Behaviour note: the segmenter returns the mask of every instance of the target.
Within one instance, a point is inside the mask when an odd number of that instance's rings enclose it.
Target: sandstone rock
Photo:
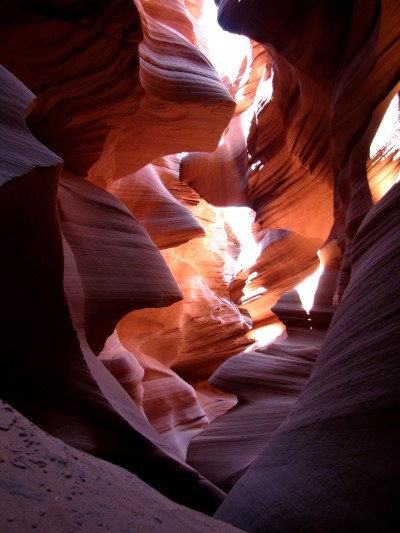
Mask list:
[[[397,211],[399,156],[397,123],[391,124],[391,134],[370,154],[371,142],[391,100],[398,108],[399,9],[396,0],[364,2],[219,1],[219,20],[226,29],[251,37],[235,80],[216,73],[201,16],[204,3],[191,0],[128,0],[85,2],[74,0],[6,0],[0,8],[0,69],[0,208],[2,368],[0,376],[0,395],[43,429],[74,446],[130,470],[175,501],[212,514],[225,496],[212,482],[231,492],[219,512],[226,521],[240,521],[248,530],[397,530],[394,500],[398,490],[396,365]],[[227,205],[250,206],[256,215],[250,231],[261,253],[251,266],[237,263],[242,244],[225,217]],[[313,309],[306,315],[293,288],[318,266],[318,256],[325,267]],[[287,336],[265,349],[257,342],[266,327],[285,323]],[[11,458],[15,472],[31,475],[20,456]],[[312,371],[324,332],[329,327],[328,337]],[[185,461],[188,449],[188,461],[211,479],[207,480]],[[22,519],[36,512],[25,506]],[[337,312],[331,325],[331,299]],[[6,488],[8,499],[14,491],[12,482]]]
[[[212,422],[200,433],[193,438],[188,449],[187,461],[223,490],[229,492],[254,461],[277,429],[289,413],[308,379],[319,351],[325,333],[324,329],[314,330],[315,324],[301,307],[301,303],[296,291],[291,291],[282,296],[272,310],[286,326],[288,332],[264,348],[257,348],[232,357],[220,366],[210,378],[210,382],[215,388],[238,396],[238,404],[225,414]],[[329,305],[335,285],[331,283]],[[229,448],[229,455],[225,452]]]
[[[157,169],[152,165],[148,165],[135,173],[115,181],[108,190],[123,202],[146,229],[159,249],[169,248],[178,246],[196,237],[204,236],[204,230],[189,209],[184,207],[180,202],[173,197],[158,176]]]
[[[84,312],[85,334],[89,344],[95,353],[100,353],[106,339],[113,331],[118,321],[129,311],[147,307],[164,307],[180,300],[182,296],[171,274],[160,253],[145,230],[132,216],[126,208],[113,196],[86,181],[64,173],[61,177],[58,196],[61,230],[73,253],[84,292]]]
[[[67,531],[121,531],[131,530],[143,533],[151,531],[176,532],[177,530],[199,532],[213,531],[233,533],[241,530],[170,501],[137,477],[121,468],[79,451],[52,437],[40,430],[10,406],[1,401],[0,408],[0,430],[1,434],[0,461],[1,480],[0,521],[1,530],[11,533],[33,529],[42,532]]]
[[[354,244],[351,282],[335,315],[309,381],[291,412],[241,480],[237,483],[217,512],[215,516],[251,531],[263,531],[272,525],[274,531],[303,530],[326,531],[361,531],[367,529],[397,531],[399,526],[397,503],[400,486],[397,474],[400,467],[398,452],[399,442],[399,370],[397,354],[400,340],[398,330],[399,298],[399,277],[391,275],[398,269],[400,258],[398,205],[400,188],[397,184],[369,213],[357,233]]]
[[[10,101],[3,124],[2,184],[0,197],[2,222],[1,239],[2,248],[9,259],[1,264],[2,279],[6,280],[1,307],[1,323],[6,333],[4,341],[5,358],[1,380],[1,392],[4,398],[14,404],[41,427],[72,445],[120,464],[138,473],[167,492],[170,467],[176,464],[176,475],[193,479],[195,491],[200,490],[198,502],[203,509],[205,503],[210,513],[219,503],[223,494],[177,458],[172,447],[159,436],[140,410],[121,386],[96,358],[88,343],[100,351],[108,335],[107,328],[113,330],[120,315],[136,305],[165,304],[180,298],[180,292],[154,244],[143,229],[136,223],[127,209],[106,192],[77,178],[64,176],[59,211],[57,203],[58,180],[61,164],[60,159],[35,140],[24,125],[24,111],[32,104],[32,95],[8,71],[2,70],[3,84],[2,98]],[[142,246],[142,256],[132,264],[141,265],[150,277],[147,289],[143,284],[131,286],[137,297],[128,303],[125,299],[129,279],[122,243],[130,240],[132,246]],[[188,487],[179,495],[178,485],[173,485],[171,497],[190,503]],[[158,262],[169,280],[163,290],[162,276],[152,270]],[[24,146],[24,156],[12,175],[13,159],[19,159],[18,147]],[[96,216],[103,208],[114,214],[106,223]],[[23,323],[24,335],[20,335],[21,315],[29,312],[30,316]],[[101,311],[107,309],[105,328],[97,330],[104,318]],[[155,468],[146,469],[147,455]],[[104,284],[103,273],[108,271],[108,286]],[[114,245],[120,248],[122,255],[115,255]],[[93,202],[88,202],[88,190],[93,194]],[[144,264],[153,255],[150,268]],[[102,269],[96,262],[105,258]],[[118,308],[118,293],[123,297]],[[130,256],[134,248],[124,250]]]
[[[181,34],[152,15],[147,2],[120,0],[111,7],[107,1],[82,6],[78,1],[63,3],[53,0],[29,5],[20,0],[2,7],[0,61],[38,97],[38,103],[29,120],[29,127],[37,138],[64,159],[64,169],[81,176],[89,175],[91,181],[105,188],[113,180],[129,175],[161,155],[183,151],[214,149],[234,110],[234,102],[213,68],[200,51]],[[190,13],[182,6],[183,15]]]

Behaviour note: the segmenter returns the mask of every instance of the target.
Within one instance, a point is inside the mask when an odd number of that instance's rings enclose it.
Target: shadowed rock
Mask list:
[[[0,451],[0,469],[1,475],[0,526],[3,531],[15,533],[32,529],[46,533],[57,531],[95,531],[99,530],[124,531],[130,530],[141,533],[147,533],[153,530],[174,533],[178,530],[200,532],[218,531],[224,533],[240,532],[236,528],[174,503],[163,496],[136,476],[116,466],[86,454],[43,432],[7,404],[0,402],[0,430],[1,434]]]
[[[400,186],[396,185],[370,212],[359,229],[354,242],[352,278],[342,302],[336,312],[309,381],[294,408],[241,480],[237,483],[215,515],[248,531],[264,531],[270,528],[274,531],[362,531],[366,529],[398,531],[399,523],[397,508],[400,486],[398,476],[400,461],[398,453],[400,442],[400,407],[398,351],[400,344],[398,321],[400,306],[398,295],[400,288],[398,276],[393,276],[400,266],[399,213]]]

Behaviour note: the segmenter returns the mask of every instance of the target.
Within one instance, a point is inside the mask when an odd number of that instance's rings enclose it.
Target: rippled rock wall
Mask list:
[[[216,73],[202,20],[202,3],[189,0],[92,2],[72,0],[4,1],[0,9],[0,128],[1,298],[0,310],[4,356],[0,382],[0,396],[44,431],[81,450],[128,469],[174,501],[212,515],[251,531],[309,528],[314,530],[361,529],[369,523],[395,531],[392,499],[400,487],[392,474],[397,463],[398,396],[395,389],[398,312],[396,308],[398,219],[396,215],[399,123],[370,158],[370,145],[387,108],[399,90],[399,7],[394,0],[366,2],[276,2],[220,0],[218,18],[223,28],[251,39],[235,79]],[[251,207],[255,216],[251,231],[260,256],[250,265],[238,266],[242,245],[223,209],[233,206]],[[320,260],[325,267],[312,310],[306,315],[292,289],[317,268]],[[279,324],[286,332],[269,348],[252,344],[268,327]],[[366,489],[355,496],[357,483]]]

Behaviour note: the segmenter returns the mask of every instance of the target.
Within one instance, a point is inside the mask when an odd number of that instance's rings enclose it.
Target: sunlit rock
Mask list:
[[[398,6],[392,1],[340,5],[330,2],[301,7],[290,1],[265,3],[255,0],[250,10],[248,3],[223,0],[219,3],[219,19],[225,28],[248,35],[266,45],[278,70],[275,90],[281,80],[290,80],[288,69],[304,90],[293,94],[286,108],[287,131],[309,104],[307,94],[312,94],[314,118],[308,123],[304,116],[303,131],[289,147],[292,154],[297,153],[301,162],[316,161],[333,174],[335,186],[334,205],[335,222],[328,240],[337,239],[322,259],[326,266],[325,288],[333,283],[338,258],[342,268],[333,300],[337,309],[310,377],[300,397],[252,465],[232,489],[215,515],[250,531],[262,531],[272,527],[273,531],[302,530],[326,531],[376,529],[397,530],[396,508],[399,483],[394,471],[398,471],[398,414],[399,400],[396,385],[398,379],[396,317],[398,275],[394,280],[389,273],[398,270],[398,185],[386,189],[374,208],[372,195],[378,191],[373,179],[367,180],[367,163],[370,145],[385,110],[398,87]],[[309,316],[320,327],[327,323],[326,306],[332,291],[327,291],[316,304],[323,313]],[[382,150],[382,170],[392,174],[396,167],[396,154]],[[279,182],[256,201],[267,204],[279,191]],[[326,122],[319,134],[310,134],[309,126],[317,127],[318,110]],[[323,156],[313,149],[329,140],[330,152],[323,150]],[[265,167],[279,149],[271,145]],[[307,221],[300,214],[295,222],[299,227]],[[275,138],[270,124],[269,140]],[[345,255],[336,254],[337,245]],[[308,92],[310,79],[314,89]],[[321,223],[317,230],[326,230]]]
[[[1,318],[3,351],[0,395],[41,428],[70,445],[127,468],[173,500],[212,514],[231,490],[218,515],[249,530],[397,530],[397,369],[398,174],[399,170],[398,109],[399,10],[396,0],[353,2],[236,1],[152,0],[83,2],[54,0],[18,1],[2,3],[0,18],[1,103],[0,116]],[[322,272],[312,306],[297,294],[304,279]],[[21,501],[12,476],[5,495],[22,507],[23,526],[35,512]],[[220,23],[233,34],[217,34],[216,9]],[[32,474],[17,461],[18,474]]]
[[[238,404],[222,416],[210,423],[208,427],[192,439],[188,449],[187,461],[222,489],[228,493],[243,475],[260,453],[293,407],[309,377],[322,342],[329,322],[314,321],[314,316],[302,309],[298,294],[294,290],[285,294],[273,308],[279,319],[286,327],[286,333],[263,348],[256,346],[245,353],[232,357],[220,366],[210,378],[210,383],[215,387],[238,397]],[[331,300],[335,287],[335,277],[330,284],[330,298],[318,296],[318,300],[328,301],[332,316]],[[228,446],[231,453],[226,453]]]
[[[254,327],[261,327],[275,319],[271,309],[283,293],[293,288],[308,275],[312,274],[318,266],[318,260],[317,251],[322,242],[318,239],[311,239],[283,230],[269,230],[261,241],[261,253],[254,265],[239,273],[232,282],[230,286],[231,298],[248,311],[252,318]]]
[[[1,376],[1,394],[42,428],[73,446],[110,460],[135,472],[173,499],[210,513],[218,506],[223,494],[180,460],[171,445],[157,433],[134,401],[94,354],[90,346],[99,351],[118,320],[127,310],[147,305],[167,305],[180,298],[181,294],[155,245],[127,209],[111,195],[89,183],[67,174],[63,176],[59,186],[61,160],[33,137],[25,125],[24,112],[32,108],[33,96],[16,78],[2,69],[2,100],[7,102],[2,123],[3,145],[1,162],[2,174],[0,194],[2,225],[1,239],[3,251],[9,259],[2,263],[2,279],[7,280],[3,292],[1,322],[5,332],[4,347],[7,355]],[[138,267],[150,277],[147,287],[137,281]],[[176,476],[183,476],[185,483],[170,486],[169,480],[176,469]],[[132,262],[136,247],[142,254]],[[149,459],[154,466],[147,469]]]
[[[234,206],[246,205],[248,201],[246,193],[248,173],[248,164],[247,149],[240,116],[233,118],[220,142],[220,146],[213,153],[195,153],[189,154],[181,161],[180,178],[210,203],[216,206]]]
[[[193,238],[204,235],[204,230],[193,214],[178,201],[172,195],[163,184],[158,175],[156,169],[153,165],[148,165],[135,173],[117,180],[109,187],[109,191],[122,201],[136,218],[140,221],[149,233],[153,241],[160,249],[174,247],[184,243]]]
[[[112,6],[103,0],[95,7],[75,1],[64,3],[50,0],[29,5],[21,1],[14,2],[2,8],[0,62],[21,80],[37,97],[37,105],[30,115],[28,122],[30,128],[37,138],[64,159],[64,168],[79,175],[84,176],[101,155],[104,143],[109,133],[117,127],[126,126],[130,117],[138,111],[139,101],[144,92],[139,81],[139,66],[138,43],[143,39],[139,15],[134,3],[120,0]]]
[[[374,204],[382,198],[395,183],[399,181],[400,165],[400,102],[398,91],[391,102],[371,144],[370,158],[367,164],[367,176],[372,198]]]
[[[170,307],[162,309],[145,309],[128,314],[120,322],[117,328],[121,341],[128,350],[151,360],[155,371],[151,373],[153,383],[147,383],[147,374],[144,378],[145,408],[153,413],[153,417],[172,420],[186,432],[190,425],[190,419],[185,409],[194,412],[193,396],[188,394],[187,384],[204,391],[205,384],[214,370],[227,358],[242,351],[252,342],[246,335],[249,325],[237,306],[229,299],[228,284],[233,272],[226,272],[225,256],[227,243],[223,217],[205,205],[199,204],[198,218],[206,229],[206,236],[174,249],[164,251],[163,255],[183,295],[183,299]],[[171,382],[174,372],[176,385],[182,394],[169,396],[163,383],[167,377]],[[215,410],[207,388],[205,408],[207,415]],[[199,428],[199,417],[205,414],[200,410],[192,419],[193,429]],[[216,393],[214,403],[219,404],[224,398],[222,393]],[[177,382],[178,375],[186,381]],[[158,386],[155,382],[156,378],[162,380]],[[161,430],[165,424],[155,425]],[[152,399],[152,390],[158,391]],[[160,396],[162,392],[165,396],[163,401]],[[203,396],[199,395],[200,405]],[[233,405],[229,400],[227,406]]]
[[[311,376],[299,400],[248,471],[232,490],[217,512],[218,517],[251,531],[262,531],[272,522],[276,531],[287,531],[288,523],[293,530],[383,529],[393,532],[398,528],[397,507],[399,456],[399,396],[398,381],[400,377],[397,353],[400,341],[398,330],[399,301],[396,295],[399,289],[399,276],[391,276],[398,268],[400,259],[398,206],[400,187],[396,184],[366,217],[354,241],[352,277],[342,302],[336,312]]]
[[[179,32],[163,23],[161,13],[155,17],[148,2],[128,2],[121,0],[111,6],[103,0],[94,8],[75,1],[65,4],[50,0],[28,8],[24,2],[15,2],[2,11],[0,61],[38,97],[38,103],[29,120],[29,126],[37,138],[63,158],[65,169],[81,176],[89,175],[91,181],[103,187],[114,180],[130,174],[161,155],[192,150],[211,150],[215,148],[234,111],[235,104],[213,68],[200,51]],[[190,12],[181,6],[181,19],[189,23]]]

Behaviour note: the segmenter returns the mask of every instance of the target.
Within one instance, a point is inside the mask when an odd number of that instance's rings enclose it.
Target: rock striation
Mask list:
[[[399,374],[397,355],[399,342],[398,325],[398,277],[391,274],[397,269],[400,259],[398,206],[400,187],[396,184],[369,213],[360,227],[354,242],[351,282],[335,315],[310,378],[295,406],[247,472],[232,490],[215,515],[248,531],[264,531],[271,526],[274,531],[303,530],[326,531],[361,531],[366,528],[398,532],[397,498],[399,493],[398,473],[400,466],[398,454],[400,410],[398,386]]]
[[[24,123],[24,111],[32,105],[33,95],[14,77],[3,69],[3,98],[8,104],[3,128],[2,193],[1,198],[3,219],[1,241],[8,258],[2,265],[2,279],[6,280],[1,309],[1,324],[7,333],[4,346],[7,356],[1,376],[2,396],[48,432],[81,449],[108,459],[136,472],[158,486],[159,490],[169,492],[167,480],[176,468],[176,475],[193,477],[193,487],[201,492],[191,502],[187,485],[182,493],[178,483],[171,488],[171,496],[190,505],[197,500],[202,508],[210,505],[208,512],[218,505],[223,494],[177,458],[173,448],[154,429],[130,397],[96,357],[118,321],[127,310],[144,306],[168,305],[180,299],[182,295],[160,253],[146,232],[123,205],[110,194],[87,182],[69,175],[60,177],[61,160],[31,136]],[[24,320],[23,335],[18,333],[21,326],[21,314],[33,314]],[[147,282],[138,279],[138,268],[146,274]],[[24,159],[16,151],[24,145]],[[102,219],[102,211],[107,211],[107,222]],[[145,467],[148,459],[153,466]],[[20,164],[13,165],[15,158]]]
[[[398,248],[399,98],[400,14],[397,0],[362,2],[307,1],[218,0],[218,19],[224,29],[250,38],[240,55],[236,77],[215,71],[205,15],[211,4],[190,0],[148,1],[6,0],[0,6],[0,206],[2,368],[0,376],[3,463],[2,529],[14,531],[33,526],[52,531],[55,519],[69,528],[93,529],[100,519],[110,530],[157,528],[167,531],[182,528],[223,531],[233,529],[178,506],[182,504],[250,531],[332,531],[399,530],[395,507],[398,497],[398,364]],[[303,311],[295,288],[322,263],[324,269],[311,310]],[[66,498],[66,505],[47,509],[48,491],[34,483],[43,461],[51,471],[49,489]],[[69,499],[70,481],[83,495],[79,519]],[[94,507],[110,482],[115,494],[108,509]],[[136,523],[121,495],[131,490],[136,502]],[[246,209],[246,223],[229,218],[232,205]],[[268,346],[262,335],[273,326],[281,336]],[[389,114],[393,117],[385,137],[374,136]],[[252,237],[252,261],[246,260],[245,234]],[[96,485],[90,493],[82,488],[85,471]],[[45,507],[40,517],[25,496]],[[152,500],[153,517],[140,504]],[[121,514],[113,525],[110,508]]]
[[[297,73],[298,80],[310,78],[331,102],[331,141],[333,145],[332,160],[335,179],[335,225],[332,231],[344,253],[335,301],[339,305],[310,377],[299,399],[244,475],[235,485],[215,515],[249,531],[302,531],[359,531],[368,528],[397,531],[399,524],[395,510],[399,484],[393,472],[398,470],[398,396],[394,389],[399,369],[393,354],[399,341],[396,334],[397,314],[393,300],[397,280],[388,280],[397,267],[398,216],[394,214],[399,192],[396,184],[373,208],[365,163],[378,118],[398,88],[398,68],[394,59],[398,53],[398,34],[394,31],[393,20],[399,20],[399,11],[394,2],[370,4],[361,24],[356,23],[363,7],[357,2],[352,9],[348,4],[340,12],[331,2],[310,6],[300,13],[292,3],[253,3],[254,11],[244,10],[244,5],[228,1],[219,2],[219,15],[222,25],[239,32],[243,30],[254,39],[264,43],[279,66],[280,62]],[[317,31],[309,33],[315,16],[318,21],[318,32],[329,22],[329,39],[307,56],[299,43],[309,44],[319,36]],[[382,180],[387,167],[387,178],[394,170],[393,154],[388,147],[378,156]],[[295,40],[288,30],[295,21],[299,31]],[[335,260],[331,248],[326,259]]]

